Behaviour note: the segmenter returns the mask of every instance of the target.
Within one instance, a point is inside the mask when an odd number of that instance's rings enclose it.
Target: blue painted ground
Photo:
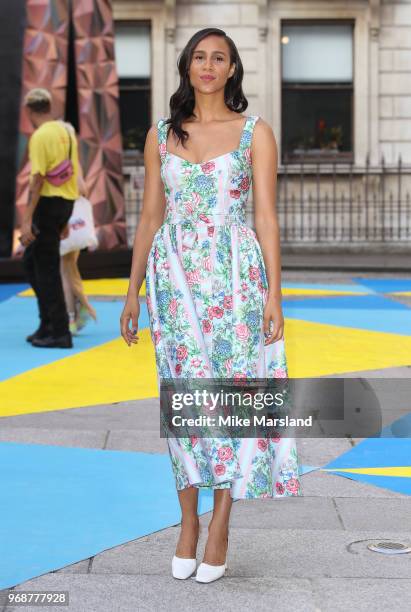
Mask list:
[[[181,516],[169,455],[38,445],[28,445],[4,442],[0,444],[0,574],[0,589],[8,588],[32,578],[90,557],[102,551],[179,523]],[[200,491],[200,514],[212,509],[212,492]]]
[[[380,437],[368,438],[323,467],[323,469],[354,468],[403,467],[411,466],[411,412],[400,419],[382,429]],[[404,494],[411,495],[411,477],[401,477],[381,476],[340,472],[332,473],[354,480],[385,488]]]
[[[345,327],[407,335],[411,335],[411,308],[392,299],[378,295],[360,295],[356,296],[341,296],[295,300],[283,299],[283,312],[285,317]]]
[[[352,281],[353,280],[373,291],[376,291],[382,293],[386,293],[400,291],[411,291],[411,279],[398,279],[386,278],[370,279],[359,277],[353,277]]]
[[[8,284],[0,284],[0,302],[4,301],[8,299],[13,296],[16,296],[19,292],[24,291],[30,287],[28,284],[6,283]]]
[[[78,335],[73,337],[73,349],[46,349],[36,348],[26,342],[25,337],[39,326],[36,300],[32,298],[13,297],[0,303],[0,336],[1,340],[0,363],[0,381],[22,373],[36,367],[42,366],[102,344],[120,337],[119,320],[123,306],[121,301],[104,302],[95,300],[91,301],[97,312],[98,322],[90,321],[84,329],[80,331]],[[142,329],[149,326],[147,307],[142,302],[138,327]]]

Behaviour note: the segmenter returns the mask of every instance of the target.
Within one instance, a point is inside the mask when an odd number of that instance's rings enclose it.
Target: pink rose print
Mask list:
[[[167,271],[170,267],[170,266],[168,262],[164,262],[162,266],[164,270],[165,268]]]
[[[283,485],[278,480],[276,483],[276,491],[279,495],[283,495],[285,490]]]
[[[212,269],[212,265],[211,258],[208,256],[203,259],[203,268],[208,271],[211,271]]]
[[[280,441],[281,437],[279,433],[278,432],[274,432],[274,436],[272,438],[271,436],[271,440],[275,443],[278,443]]]
[[[154,250],[154,258],[157,259],[159,258],[159,252],[157,246],[156,246]]]
[[[246,374],[244,373],[235,373],[233,378],[235,379],[233,380],[241,380],[246,379]]]
[[[247,299],[247,295],[243,294],[241,297],[242,302],[243,301],[246,301]]]
[[[205,164],[201,165],[201,168],[204,173],[207,174],[211,173],[215,168],[215,163],[213,162],[206,162]]]
[[[264,287],[260,279],[257,284],[258,289],[263,295],[264,291]]]
[[[193,358],[191,361],[191,365],[193,365],[195,367],[199,367],[201,365],[201,361],[197,358]]]
[[[249,188],[250,182],[248,177],[244,177],[241,182],[240,185],[240,189],[244,191],[245,191]]]
[[[291,478],[286,484],[286,489],[290,491],[291,493],[295,494],[299,489],[299,482],[297,479],[293,478]]]
[[[246,282],[242,282],[241,287],[243,291],[247,291],[248,290],[248,286]]]
[[[182,361],[186,359],[188,354],[188,350],[186,346],[184,345],[179,345],[177,348],[177,357],[178,361]]]
[[[241,194],[240,190],[239,190],[234,189],[230,190],[230,196],[233,198],[237,199],[239,198]]]
[[[222,447],[218,449],[218,458],[222,461],[228,461],[233,458],[233,452],[231,448],[226,446],[227,447]]]
[[[192,447],[196,446],[196,445],[198,442],[198,438],[195,436],[191,436],[190,440],[191,442]]]
[[[228,376],[231,372],[232,368],[232,359],[227,359],[225,363],[225,366],[227,374]]]
[[[247,163],[251,164],[252,160],[251,152],[251,148],[249,147],[247,147],[244,151],[244,153]]]
[[[223,475],[226,471],[226,469],[224,465],[222,464],[217,464],[215,467],[215,472],[217,476]]]
[[[222,318],[224,312],[223,309],[217,306],[214,306],[212,310],[213,314],[214,317],[218,318]]]
[[[159,151],[161,156],[164,156],[166,153],[166,145],[165,143],[161,143],[159,146]]]
[[[201,278],[201,275],[199,270],[193,270],[195,271],[190,271],[186,272],[186,276],[188,284],[192,285],[199,282]]]
[[[233,299],[231,295],[228,295],[224,296],[223,304],[224,308],[228,309],[232,309]]]
[[[172,316],[175,317],[177,312],[177,301],[174,297],[170,302],[169,307],[169,311]]]
[[[268,444],[267,440],[261,439],[259,439],[258,442],[258,446],[259,450],[264,451],[267,449]]]
[[[211,237],[214,235],[214,228],[215,230],[214,226],[209,226],[207,229],[208,236]]]
[[[210,306],[208,308],[208,315],[211,320],[213,317],[213,308],[214,307]]]
[[[208,333],[210,332],[212,327],[210,321],[206,319],[205,318],[202,322],[202,329],[204,333]]]
[[[182,371],[182,367],[180,363],[176,364],[175,369],[176,375],[180,375]]]
[[[259,278],[260,274],[259,270],[258,268],[254,266],[250,266],[249,269],[249,276],[250,280],[256,280]]]
[[[201,201],[201,197],[199,193],[197,192],[192,192],[193,203],[196,208],[200,203]]]
[[[193,206],[192,202],[187,202],[184,204],[185,210],[185,212],[188,214],[192,214],[194,210],[194,206]]]
[[[157,268],[156,264],[154,262],[153,267],[153,271],[156,272]]]
[[[154,341],[156,345],[158,344],[161,338],[161,332],[159,331],[155,331],[154,334]]]
[[[241,340],[246,340],[248,339],[250,335],[250,331],[248,326],[244,323],[240,323],[235,326],[236,332],[237,337]]]
[[[202,370],[198,372],[198,376],[201,377],[205,377],[206,375],[204,371]]]
[[[287,373],[285,369],[283,368],[276,368],[274,371],[274,377],[277,378],[287,378]]]
[[[200,219],[206,223],[210,223],[210,219],[204,214],[203,213],[199,215],[199,219]]]
[[[152,305],[151,298],[149,295],[146,295],[146,304],[149,309],[150,309]]]

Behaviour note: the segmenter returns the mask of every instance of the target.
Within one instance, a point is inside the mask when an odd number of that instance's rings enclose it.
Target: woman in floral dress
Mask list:
[[[179,59],[180,86],[170,99],[170,118],[159,119],[149,130],[145,147],[145,183],[143,209],[135,239],[129,289],[121,320],[122,335],[129,346],[138,341],[139,291],[145,277],[151,335],[155,349],[158,379],[226,378],[235,380],[283,378],[288,377],[283,334],[284,322],[281,305],[281,271],[278,221],[275,209],[277,149],[271,126],[260,117],[240,114],[249,106],[242,90],[243,65],[234,43],[221,29],[207,28],[198,32],[189,40]],[[181,530],[172,569],[175,578],[187,578],[194,572],[199,526],[197,507],[199,486],[214,489],[214,505],[203,561],[197,571],[197,581],[210,582],[224,574],[227,549],[229,516],[233,500],[270,498],[302,495],[295,439],[276,436],[268,438],[199,437],[167,438],[182,513]],[[255,232],[246,225],[245,208],[252,184]]]

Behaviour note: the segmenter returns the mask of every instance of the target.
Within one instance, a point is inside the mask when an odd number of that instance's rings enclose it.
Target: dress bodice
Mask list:
[[[168,125],[163,117],[157,124],[160,156],[161,160],[161,176],[164,186],[166,201],[165,223],[175,223],[187,221],[197,224],[214,222],[217,224],[230,222],[244,224],[246,220],[245,210],[252,179],[251,144],[254,127],[259,116],[247,116],[242,132],[238,148],[202,163],[194,163],[167,151],[167,135]]]

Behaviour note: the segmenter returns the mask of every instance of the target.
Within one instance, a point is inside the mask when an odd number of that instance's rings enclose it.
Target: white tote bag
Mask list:
[[[69,233],[68,237],[60,241],[60,255],[62,256],[74,250],[80,250],[89,247],[98,247],[98,241],[94,225],[92,206],[89,200],[81,195],[74,203],[73,211],[68,223],[69,227]]]

